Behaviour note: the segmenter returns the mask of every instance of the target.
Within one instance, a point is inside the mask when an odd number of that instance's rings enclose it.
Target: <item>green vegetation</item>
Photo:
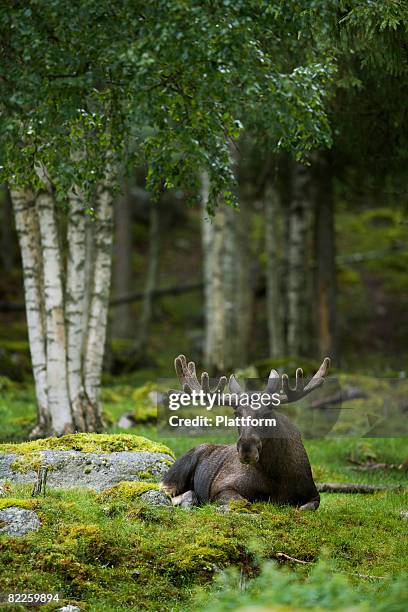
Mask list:
[[[122,482],[99,494],[83,490],[48,490],[45,497],[30,499],[31,487],[21,485],[8,487],[0,501],[0,507],[16,506],[36,509],[42,523],[39,531],[18,539],[2,537],[0,544],[0,590],[17,589],[61,592],[65,603],[78,604],[88,611],[129,609],[182,612],[201,609],[219,611],[252,605],[277,609],[341,609],[367,602],[359,609],[402,610],[406,595],[403,579],[408,564],[407,523],[399,514],[408,508],[407,488],[368,495],[322,494],[321,508],[315,513],[300,513],[297,509],[261,503],[235,506],[230,514],[220,514],[213,504],[189,512],[181,509],[149,507],[139,498],[143,492],[157,488],[157,484],[146,482]],[[372,471],[356,471],[357,464],[372,461],[399,466],[405,462],[407,448],[405,439],[347,439],[306,441],[316,481],[348,481],[408,486],[407,472],[397,466]],[[46,446],[95,450],[140,449],[139,437],[127,434],[85,437],[81,434],[52,441],[39,441],[20,445],[26,449],[42,449]],[[181,438],[164,440],[179,454],[204,440]],[[267,563],[278,559],[281,552],[308,564],[288,563],[290,571]],[[153,447],[162,442],[151,425],[137,426],[134,431],[155,440]],[[15,450],[18,445],[6,444],[1,449]],[[241,585],[237,592],[237,574]]]
[[[104,500],[115,499],[134,500],[144,493],[150,490],[159,490],[159,486],[157,483],[141,482],[123,481],[104,491],[98,495],[99,499]]]
[[[9,497],[4,498],[0,498],[0,510],[11,507],[17,507],[27,509],[34,509],[38,507],[38,501],[35,499],[19,498]]]
[[[212,612],[258,610],[280,612],[292,610],[343,610],[364,611],[368,610],[388,612],[404,612],[408,604],[408,584],[405,579],[387,580],[385,584],[380,581],[365,589],[363,585],[356,586],[346,574],[339,573],[334,563],[324,559],[315,565],[304,581],[299,581],[299,576],[294,572],[278,570],[275,564],[265,563],[259,576],[247,584],[247,589],[242,589],[242,578],[237,571],[231,571],[217,580],[219,591],[208,600],[207,594],[197,598],[197,609]]]
[[[99,453],[129,451],[134,452],[158,452],[167,453],[173,455],[172,451],[166,446],[142,437],[128,434],[111,435],[109,434],[79,433],[63,436],[59,438],[53,437],[15,444],[7,443],[0,445],[0,452],[5,452],[21,454],[31,454],[46,450],[76,450],[82,452]]]
[[[114,610],[134,608],[140,610],[194,610],[210,597],[212,610],[233,609],[240,601],[244,605],[255,599],[255,603],[276,602],[297,607],[304,592],[303,606],[310,608],[313,590],[315,608],[337,609],[347,601],[339,599],[341,590],[350,591],[350,605],[361,592],[371,601],[380,596],[386,601],[392,601],[387,581],[376,577],[404,575],[408,561],[406,541],[406,523],[398,513],[408,507],[408,493],[401,491],[366,496],[327,494],[322,496],[321,508],[315,513],[301,513],[296,509],[260,503],[251,505],[248,513],[241,508],[229,514],[219,514],[213,505],[188,511],[177,509],[147,507],[140,499],[140,492],[155,486],[148,483],[122,483],[101,494],[80,490],[49,490],[46,496],[31,501],[29,486],[15,486],[2,501],[4,505],[35,506],[42,522],[41,530],[19,539],[2,538],[0,544],[0,584],[2,592],[8,589],[62,592],[65,603],[84,605],[86,610]],[[232,597],[231,578],[223,584],[224,594],[212,596],[220,589],[219,579],[213,586],[213,577],[232,565],[246,578],[248,591]],[[294,565],[290,573],[266,568],[252,585],[251,579],[257,576],[264,560],[278,559],[279,552],[307,561],[307,565]],[[343,470],[345,478],[350,476],[343,453],[332,451],[336,461],[332,471]],[[269,588],[270,600],[263,593],[266,576],[275,576]],[[330,565],[314,567],[322,555],[330,560]],[[197,602],[191,599],[196,587],[203,589]],[[347,589],[343,582],[348,578],[359,586]],[[290,584],[285,597],[278,585]],[[326,585],[321,584],[324,571]]]

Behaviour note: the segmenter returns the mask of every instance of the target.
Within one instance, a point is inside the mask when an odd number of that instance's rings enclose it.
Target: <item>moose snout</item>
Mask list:
[[[262,445],[259,438],[252,437],[250,438],[239,438],[237,445],[237,450],[240,462],[244,464],[255,464],[259,461],[259,457]]]

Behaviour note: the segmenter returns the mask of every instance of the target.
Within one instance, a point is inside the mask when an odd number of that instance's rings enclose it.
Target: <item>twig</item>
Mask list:
[[[35,484],[32,491],[32,497],[36,497],[38,495],[42,492],[44,496],[46,492],[46,485],[48,469],[48,466],[41,466],[37,473],[37,480]]]
[[[286,553],[281,552],[276,553],[276,557],[281,560],[304,565],[311,565],[315,562],[310,562],[298,559],[286,554]],[[333,570],[333,573],[340,573],[354,576],[358,577],[362,579],[380,579],[382,580],[388,578],[385,576],[376,576],[344,571],[340,570]]]
[[[292,557],[283,552],[279,552],[275,554],[278,558],[284,561],[288,561],[304,565],[307,564],[311,563],[309,562]]]
[[[389,487],[381,485],[376,485],[357,483],[317,483],[317,488],[319,492],[323,492],[346,493],[350,493],[371,494],[380,491],[391,491],[400,490],[402,487],[401,486]]]

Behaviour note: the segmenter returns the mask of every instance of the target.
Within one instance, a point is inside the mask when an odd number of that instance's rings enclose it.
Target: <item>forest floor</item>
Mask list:
[[[369,439],[347,437],[305,441],[317,482],[354,482],[387,485],[396,489],[368,495],[323,493],[320,509],[314,513],[301,513],[297,509],[262,503],[237,508],[229,514],[220,514],[214,505],[187,510],[147,507],[135,496],[100,496],[85,490],[48,490],[44,497],[31,498],[31,486],[14,486],[0,500],[1,507],[16,503],[37,510],[43,525],[41,530],[19,539],[0,537],[0,591],[60,592],[64,604],[78,604],[82,610],[142,610],[174,612],[201,610],[247,610],[250,605],[258,605],[258,610],[344,609],[405,611],[408,606],[408,588],[406,577],[408,567],[407,522],[400,513],[408,510],[408,477],[403,465],[408,455],[407,438]],[[146,395],[140,388],[131,394],[127,386],[117,385],[104,390],[105,410],[112,434],[122,431],[112,425],[120,413],[133,407],[142,422],[127,431],[167,444],[178,455],[204,440],[197,438],[161,438],[152,424]],[[31,387],[3,382],[0,416],[3,440],[24,439],[34,416],[34,400]],[[367,469],[375,463],[384,465],[375,470]]]

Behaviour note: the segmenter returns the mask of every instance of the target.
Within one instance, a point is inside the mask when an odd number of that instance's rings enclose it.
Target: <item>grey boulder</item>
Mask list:
[[[87,453],[78,451],[46,450],[40,452],[41,458],[41,466],[48,466],[47,486],[61,488],[86,487],[100,491],[110,487],[122,481],[159,481],[174,461],[170,455],[162,452],[132,452],[128,451],[107,453]],[[13,468],[13,463],[20,455],[8,453],[0,454],[0,480],[5,479],[16,484],[29,484],[37,481],[37,472],[33,470],[23,472]]]
[[[14,506],[1,510],[0,511],[0,534],[3,534],[16,537],[20,537],[25,535],[30,532],[36,531],[40,528],[41,524],[37,514],[33,511]],[[4,522],[5,526],[1,526]]]
[[[151,489],[140,495],[140,499],[150,505],[155,506],[168,506],[172,507],[172,503],[168,496],[167,496],[161,491]]]

